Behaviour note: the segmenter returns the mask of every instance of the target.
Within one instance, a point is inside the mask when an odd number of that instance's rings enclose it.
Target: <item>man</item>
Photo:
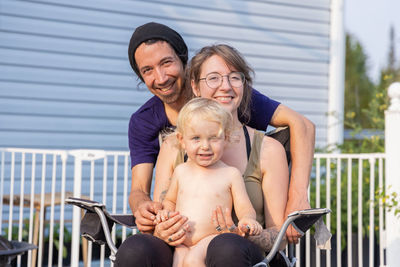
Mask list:
[[[186,45],[181,36],[175,31],[164,25],[156,23],[147,23],[137,28],[131,38],[128,51],[130,63],[134,71],[154,96],[132,115],[129,126],[129,142],[132,165],[132,182],[129,200],[131,209],[136,218],[136,222],[141,232],[151,232],[155,229],[153,222],[156,211],[161,208],[161,204],[150,200],[150,190],[153,171],[159,148],[158,136],[160,131],[175,125],[179,111],[190,97],[191,93],[184,85],[184,71],[188,58],[188,53]],[[293,211],[309,208],[307,190],[314,152],[315,126],[306,118],[285,106],[260,94],[254,90],[252,101],[252,111],[249,125],[260,130],[266,130],[268,123],[276,127],[290,126],[292,168],[288,202],[285,213],[287,214]],[[298,242],[299,235],[292,227],[287,234],[289,242]],[[176,226],[183,225],[187,218],[179,215],[174,217]],[[159,236],[162,240],[166,237]]]

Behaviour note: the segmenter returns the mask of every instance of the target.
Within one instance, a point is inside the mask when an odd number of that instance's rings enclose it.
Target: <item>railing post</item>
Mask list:
[[[345,38],[344,15],[344,4],[345,0],[332,0],[330,8],[331,13],[330,20],[330,48],[329,69],[328,106],[328,113],[327,122],[328,126],[327,139],[328,146],[332,149],[335,145],[343,143],[343,116],[345,73]]]
[[[385,113],[385,142],[386,164],[386,192],[400,192],[400,115],[400,82],[392,83],[387,91],[390,99],[390,104],[388,109]],[[400,219],[396,217],[393,211],[386,213],[386,232],[388,233],[386,238],[387,252],[387,266],[392,267],[398,266],[399,262],[400,248]]]
[[[71,258],[70,267],[79,267],[79,251],[80,229],[80,224],[81,216],[80,209],[74,205],[73,209],[72,226],[71,253]],[[80,155],[79,151],[73,151],[69,153],[74,157],[74,185],[73,189],[74,197],[80,197],[81,195],[82,167],[82,159]]]
[[[82,178],[82,161],[88,161],[95,160],[106,157],[106,152],[103,150],[72,150],[68,153],[74,157],[74,197],[81,198]],[[71,267],[79,267],[79,254],[80,232],[81,211],[79,207],[73,206],[72,229],[71,252]]]

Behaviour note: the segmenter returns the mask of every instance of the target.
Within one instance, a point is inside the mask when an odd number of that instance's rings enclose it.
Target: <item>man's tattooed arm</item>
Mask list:
[[[279,230],[273,227],[272,228],[264,229],[261,233],[260,235],[252,236],[248,236],[248,239],[258,245],[262,250],[267,252],[271,250],[274,243],[277,238],[279,231]],[[285,242],[282,242],[280,248],[283,249]]]

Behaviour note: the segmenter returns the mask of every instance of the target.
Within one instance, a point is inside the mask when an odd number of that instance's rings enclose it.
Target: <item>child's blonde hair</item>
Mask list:
[[[176,132],[177,132],[183,135],[185,127],[186,127],[196,119],[203,119],[214,122],[218,123],[220,126],[220,130],[219,134],[225,133],[225,138],[229,139],[230,134],[232,130],[233,119],[231,113],[215,100],[204,98],[199,97],[191,100],[180,110],[177,121],[177,125]]]

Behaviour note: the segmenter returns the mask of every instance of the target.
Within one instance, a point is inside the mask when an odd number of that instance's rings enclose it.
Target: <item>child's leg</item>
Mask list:
[[[185,255],[183,263],[183,267],[193,267],[191,266],[205,267],[205,261],[207,249],[210,242],[216,235],[209,235],[201,240],[195,245],[191,247],[190,248],[187,254]]]
[[[173,267],[182,267],[183,265],[183,261],[185,257],[189,251],[189,248],[186,246],[182,244],[175,247],[175,251],[173,257]]]

